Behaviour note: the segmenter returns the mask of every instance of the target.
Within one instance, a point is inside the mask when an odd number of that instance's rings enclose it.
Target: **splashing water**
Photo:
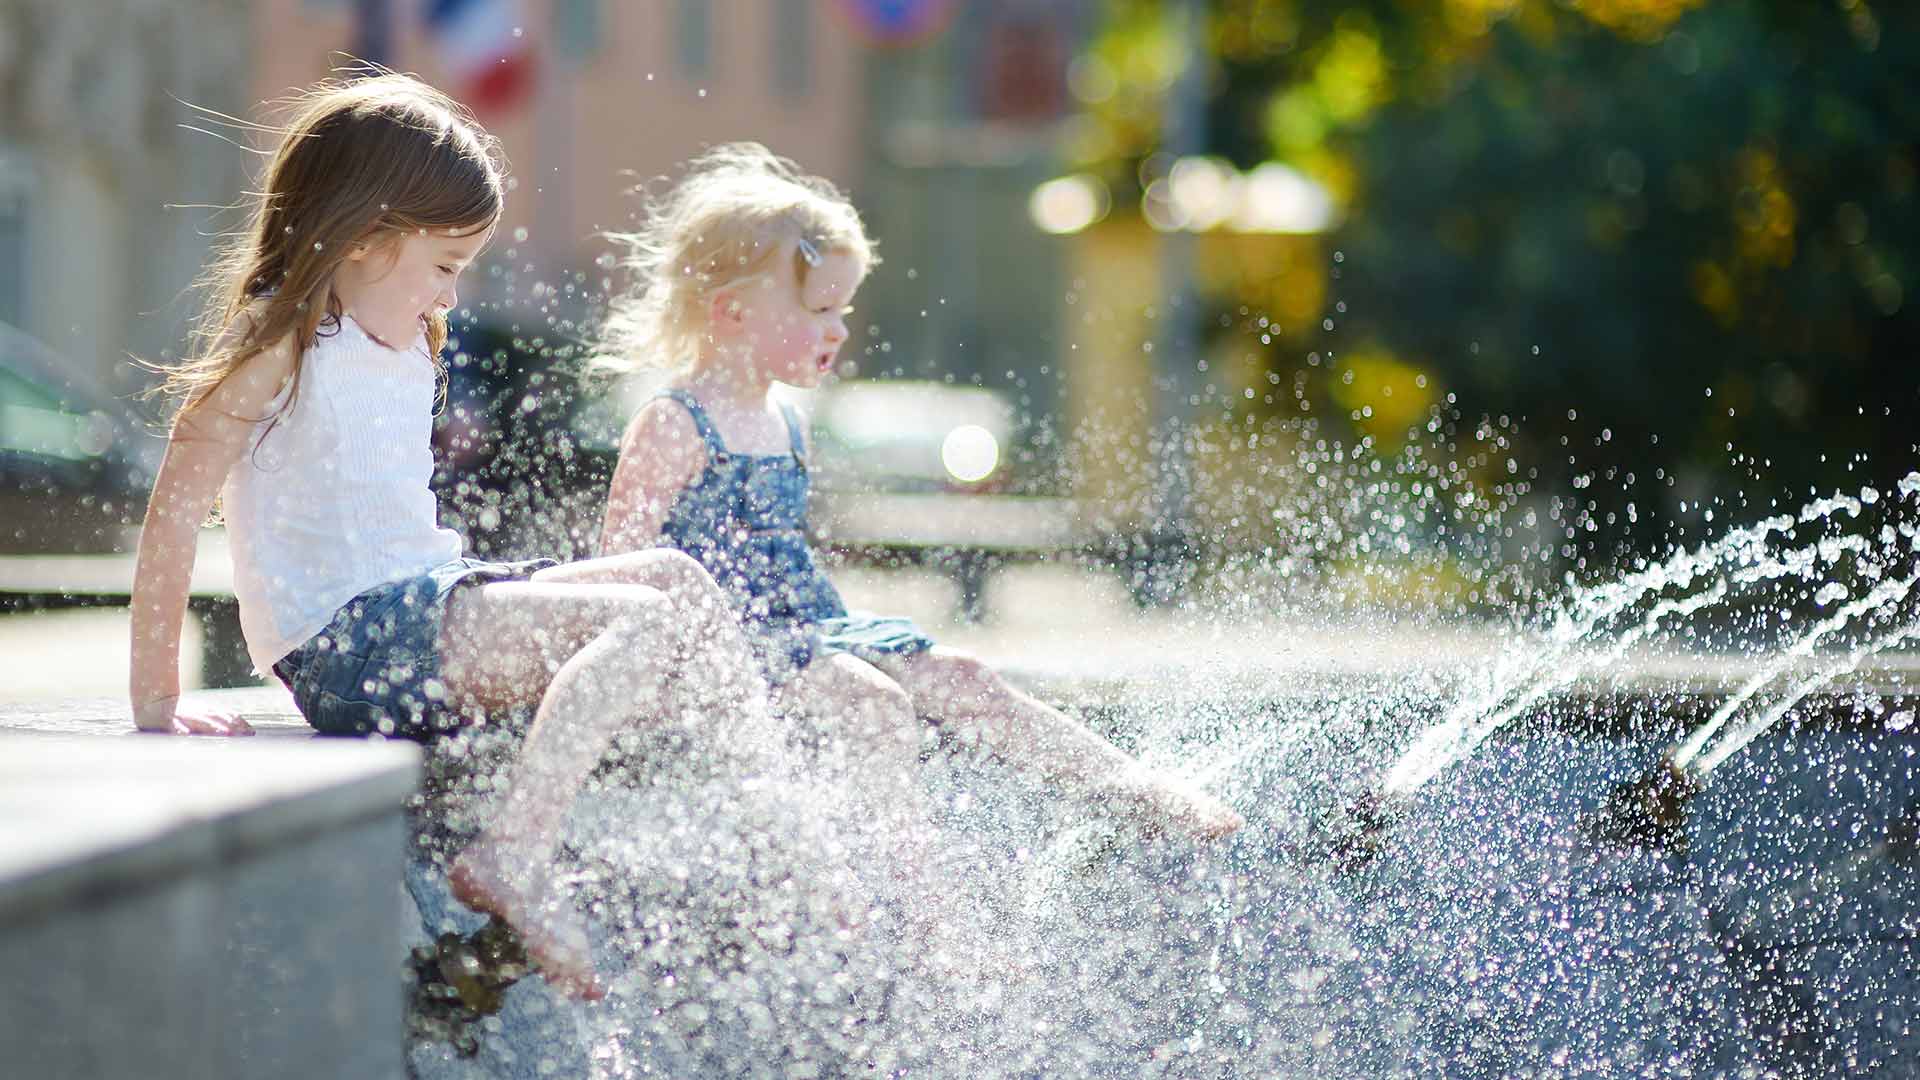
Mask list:
[[[1840,576],[1877,583],[1780,646],[1766,640],[1749,649],[1748,659],[1760,668],[1670,755],[1673,764],[1705,774],[1766,730],[1811,693],[1858,669],[1862,661],[1912,640],[1920,627],[1911,625],[1877,634],[1806,674],[1801,669],[1823,646],[1864,632],[1894,616],[1920,577],[1882,579],[1913,563],[1916,526],[1912,520],[1891,521],[1881,528],[1877,544],[1858,533],[1827,536],[1776,552],[1772,542],[1793,540],[1799,527],[1833,522],[1840,512],[1852,521],[1881,500],[1878,492],[1867,487],[1858,498],[1842,494],[1810,503],[1796,515],[1777,515],[1625,577],[1578,593],[1566,604],[1541,643],[1497,672],[1491,692],[1453,706],[1444,721],[1422,733],[1387,773],[1383,789],[1394,796],[1414,791],[1472,752],[1499,729],[1560,690],[1591,674],[1611,670],[1638,646],[1664,633],[1698,652],[1698,633],[1688,619],[1754,607],[1790,632],[1792,603],[1780,594],[1799,589],[1824,608],[1852,592]],[[1709,741],[1765,689],[1792,673],[1800,673],[1715,747],[1704,754]],[[1920,472],[1900,482],[1899,491],[1908,504],[1919,502]]]
[[[1752,1058],[1746,1038],[1773,1014],[1766,966],[1741,967],[1778,939],[1760,915],[1815,887],[1802,877],[1748,902],[1705,894],[1709,870],[1678,872],[1653,854],[1587,852],[1566,823],[1649,759],[1591,739],[1570,752],[1540,741],[1496,738],[1570,688],[1649,658],[1725,656],[1728,626],[1766,632],[1731,655],[1744,673],[1706,719],[1656,752],[1695,779],[1731,774],[1800,703],[1886,652],[1914,641],[1916,474],[1894,498],[1836,496],[1756,523],[1570,596],[1523,648],[1502,648],[1488,671],[1281,688],[1222,659],[1124,699],[1103,722],[1141,759],[1217,791],[1250,818],[1243,834],[1212,850],[1145,836],[950,746],[923,758],[916,781],[932,817],[926,828],[861,796],[873,788],[852,763],[778,733],[772,761],[736,770],[688,734],[630,747],[576,806],[565,857],[614,989],[608,1003],[585,1009],[554,998],[536,978],[508,987],[500,1016],[480,1020],[472,1057],[437,1043],[415,1045],[413,1070],[420,1077],[483,1075],[1317,1075],[1352,1077],[1620,1071],[1631,1060],[1713,1075]],[[1297,836],[1375,757],[1402,811],[1371,864],[1346,879],[1300,860]],[[1906,790],[1853,847],[1819,853],[1712,855],[1739,865],[1850,867],[1849,890],[1911,896],[1897,816],[1920,786],[1896,771],[1880,782]],[[1823,992],[1811,1015],[1873,1016],[1893,1006],[1904,953],[1886,954],[1864,993]],[[1819,1062],[1842,1049],[1877,1061],[1876,1020],[1794,1053]],[[470,782],[436,820],[470,829],[493,791]],[[416,881],[426,936],[472,927]],[[488,776],[478,749],[458,764],[461,775]],[[1779,835],[1727,830],[1727,843]]]
[[[1250,819],[1244,833],[1212,851],[1145,836],[949,746],[924,757],[915,781],[931,812],[929,829],[860,798],[868,780],[783,735],[777,763],[745,775],[673,767],[708,757],[697,741],[633,747],[576,806],[565,859],[615,992],[604,1006],[576,1008],[527,978],[506,990],[501,1014],[477,1020],[475,1055],[422,1044],[412,1059],[416,1076],[842,1075],[1272,1076],[1737,1074],[1759,1055],[1747,1039],[1782,1014],[1742,963],[1788,971],[1763,914],[1818,893],[1803,878],[1746,906],[1708,893],[1704,880],[1765,878],[1752,864],[1852,866],[1850,888],[1913,897],[1899,815],[1914,816],[1902,721],[1861,761],[1803,742],[1803,756],[1876,777],[1886,814],[1825,831],[1856,846],[1765,855],[1698,852],[1682,872],[1665,853],[1584,850],[1569,823],[1619,781],[1666,762],[1713,790],[1686,789],[1694,807],[1740,798],[1723,822],[1777,811],[1774,827],[1720,830],[1749,845],[1814,828],[1774,780],[1788,773],[1767,739],[1812,698],[1914,640],[1916,473],[1889,499],[1871,490],[1813,501],[1569,594],[1476,670],[1446,654],[1420,669],[1301,689],[1221,660],[1092,715],[1143,760],[1223,795]],[[1196,498],[1230,527],[1274,533],[1226,615],[1201,616],[1206,635],[1233,638],[1271,598],[1263,584],[1302,578],[1315,558],[1372,572],[1397,560],[1427,574],[1420,545],[1436,536],[1483,559],[1466,586],[1487,591],[1504,542],[1530,514],[1523,485],[1483,493],[1446,468],[1307,439],[1295,456],[1305,493],[1263,478]],[[1707,718],[1644,749],[1514,732],[1564,694],[1664,660],[1719,662],[1741,672]],[[1400,809],[1373,862],[1345,879],[1299,857],[1305,824],[1375,779]],[[1855,958],[1878,982],[1857,1000],[1807,975],[1808,1016],[1854,999],[1854,1015],[1903,1016],[1898,978]],[[430,873],[415,875],[425,937],[473,927],[431,892]],[[579,545],[566,514],[500,503],[501,513]],[[470,829],[494,792],[484,783],[463,789],[445,819]],[[1871,1037],[1857,1030],[1805,1059],[1844,1051],[1871,1063]],[[528,471],[575,467],[563,445]],[[1801,939],[1818,937],[1812,923],[1782,919]]]

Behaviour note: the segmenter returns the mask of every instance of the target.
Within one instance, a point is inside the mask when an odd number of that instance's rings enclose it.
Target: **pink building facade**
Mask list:
[[[628,226],[637,205],[629,193],[635,183],[666,174],[708,144],[755,139],[846,186],[858,180],[864,46],[835,4],[800,0],[523,0],[517,3],[475,4],[509,12],[519,36],[506,44],[530,60],[528,85],[505,106],[480,111],[482,121],[502,141],[516,185],[494,253],[538,274],[589,272],[606,247],[595,234]],[[359,39],[358,6],[350,0],[264,0],[254,8],[251,101],[263,103],[322,78],[351,55]],[[450,70],[457,57],[447,36],[427,25],[425,0],[387,0],[388,66],[416,74],[461,97],[462,81]]]

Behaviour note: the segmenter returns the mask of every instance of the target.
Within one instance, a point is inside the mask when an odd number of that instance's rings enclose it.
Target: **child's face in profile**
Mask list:
[[[736,327],[743,346],[757,359],[760,372],[770,379],[805,389],[819,385],[831,372],[838,352],[848,335],[846,320],[850,303],[864,275],[865,268],[857,258],[843,251],[823,250],[817,265],[807,266],[803,277],[798,271],[799,261],[791,256],[780,258],[775,270],[743,288],[736,296],[741,306]]]
[[[402,348],[412,344],[423,331],[425,319],[435,311],[449,311],[459,303],[455,284],[460,274],[484,248],[492,232],[491,227],[474,230],[394,232],[375,237],[351,251],[335,273],[334,290],[345,310],[370,334],[391,347]]]

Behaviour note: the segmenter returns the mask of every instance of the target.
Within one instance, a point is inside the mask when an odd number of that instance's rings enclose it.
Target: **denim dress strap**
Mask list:
[[[674,400],[680,404],[688,411],[697,431],[709,449],[711,459],[716,462],[727,461],[729,454],[715,426],[704,409],[692,394],[682,389],[668,389],[660,392],[656,397]]]
[[[787,427],[793,456],[796,462],[802,466],[806,466],[805,444],[801,426],[797,411],[790,403],[780,402],[780,408]]]

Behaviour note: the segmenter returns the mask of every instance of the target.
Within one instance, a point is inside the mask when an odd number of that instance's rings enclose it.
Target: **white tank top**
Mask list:
[[[460,535],[437,524],[436,501],[428,486],[434,466],[430,443],[437,376],[423,337],[407,350],[394,350],[374,340],[349,316],[335,327],[323,326],[316,343],[305,352],[294,406],[275,422],[256,424],[248,451],[232,467],[221,490],[242,629],[254,667],[260,674],[319,631],[347,601],[376,585],[414,575],[460,556]],[[291,385],[275,399],[275,410],[287,399]]]

